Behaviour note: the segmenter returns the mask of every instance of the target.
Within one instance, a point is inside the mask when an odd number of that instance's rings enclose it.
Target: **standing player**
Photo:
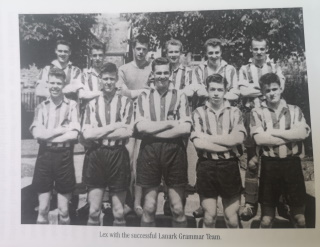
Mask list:
[[[309,136],[310,128],[306,123],[300,108],[294,105],[288,105],[285,100],[281,99],[281,95],[283,91],[280,79],[275,73],[267,73],[260,78],[260,82],[262,93],[266,100],[266,102],[261,103],[261,106],[252,110],[251,115],[250,128],[252,137],[260,149],[261,154],[261,169],[259,191],[259,201],[261,205],[261,228],[271,228],[275,215],[275,209],[278,203],[280,195],[283,195],[290,208],[290,213],[295,226],[301,228],[305,227],[305,219],[304,215],[305,207],[306,192],[303,174],[301,164],[301,159],[304,155],[304,151],[303,140]]]
[[[235,68],[222,59],[222,45],[220,39],[213,38],[205,41],[204,47],[206,51],[207,60],[194,69],[193,78],[194,89],[199,98],[205,98],[207,95],[206,87],[205,83],[208,76],[214,74],[220,74],[226,79],[228,83],[227,88],[227,92],[224,97],[230,101],[236,101],[239,97],[239,92],[237,84],[237,73]]]
[[[218,196],[221,196],[224,209],[224,214],[227,226],[230,228],[236,228],[239,226],[238,215],[242,185],[238,163],[239,161],[238,157],[242,154],[242,150],[241,145],[245,137],[246,133],[243,123],[241,111],[238,108],[230,106],[228,101],[224,100],[224,97],[227,92],[228,81],[219,74],[214,74],[207,77],[206,82],[208,95],[208,99],[204,106],[197,108],[193,113],[193,122],[194,126],[191,138],[195,146],[198,153],[197,174],[197,183],[196,181],[197,190],[200,196],[200,202],[204,212],[204,228],[210,228],[214,227],[217,214],[217,204]]]
[[[77,67],[72,65],[69,59],[71,54],[71,44],[64,40],[57,40],[55,48],[55,53],[58,59],[52,61],[51,65],[49,65],[43,68],[40,73],[36,85],[36,96],[40,97],[40,98],[44,99],[49,96],[48,85],[48,77],[50,69],[54,67],[63,70],[66,76],[65,82],[67,86],[62,90],[68,97],[73,99],[77,99],[78,90],[83,89],[83,86],[81,82],[81,70]]]
[[[101,69],[101,75],[103,95],[93,100],[95,104],[87,104],[82,132],[85,139],[89,140],[98,141],[99,144],[93,146],[86,151],[83,173],[83,181],[86,185],[88,189],[88,201],[90,205],[88,225],[100,225],[100,215],[103,196],[106,187],[108,187],[111,196],[114,219],[113,226],[125,226],[124,211],[124,204],[127,190],[130,180],[130,166],[129,155],[125,145],[132,134],[132,128],[131,123],[133,111],[132,101],[128,98],[120,95],[116,93],[117,90],[116,85],[118,78],[118,72],[115,64],[111,63],[106,63]]]
[[[285,79],[279,66],[271,62],[267,56],[268,48],[268,41],[260,35],[252,39],[250,50],[252,53],[252,58],[250,59],[248,64],[241,67],[239,73],[239,83],[240,93],[243,99],[244,111],[244,122],[248,135],[244,144],[247,151],[247,169],[245,177],[245,201],[246,199],[245,207],[241,215],[241,219],[246,221],[249,220],[256,215],[257,211],[258,201],[258,160],[256,154],[256,148],[254,142],[249,134],[250,130],[249,128],[250,122],[250,111],[255,107],[259,107],[263,99],[259,82],[262,75],[272,72],[277,74],[280,78],[281,88],[284,89],[285,83]]]
[[[193,74],[193,90],[196,91],[197,98],[195,102],[195,107],[203,105],[205,100],[207,96],[206,83],[206,78],[211,75],[215,74],[219,74],[225,78],[227,82],[227,91],[224,97],[232,103],[238,100],[240,93],[237,86],[238,82],[237,72],[234,66],[230,65],[224,60],[222,58],[222,44],[220,39],[215,38],[211,38],[205,42],[204,47],[206,52],[207,60],[195,68]],[[203,211],[201,207],[192,213],[196,217],[203,217]]]
[[[132,43],[133,47],[133,56],[134,60],[128,64],[122,65],[119,69],[119,79],[118,83],[119,93],[130,98],[134,101],[148,86],[148,82],[151,72],[151,64],[147,61],[146,57],[148,53],[149,49],[149,38],[143,35],[139,35],[135,37]],[[129,152],[130,156],[130,161],[133,173],[133,176],[135,179],[136,163],[141,141],[133,138],[130,138],[127,148]],[[131,210],[130,207],[134,207],[134,210],[138,216],[142,215],[141,199],[142,197],[142,190],[139,186],[135,186],[134,199],[134,206],[131,201],[130,195],[128,195],[127,204],[129,204],[129,208],[125,208],[129,211]]]
[[[74,142],[77,138],[80,127],[78,120],[77,106],[76,102],[65,98],[62,92],[65,82],[65,73],[61,70],[57,68],[51,68],[48,74],[48,85],[49,97],[37,106],[33,123],[30,128],[33,135],[39,142],[40,146],[35,168],[33,180],[33,185],[38,193],[39,205],[39,209],[37,221],[38,224],[49,224],[48,215],[50,207],[50,201],[53,188],[58,192],[58,202],[59,224],[70,224],[68,205],[75,183],[75,174],[73,160],[73,156]]]
[[[143,188],[144,201],[143,208],[143,214],[141,220],[141,226],[150,227],[155,227],[155,216],[157,205],[158,190],[162,176],[168,188],[168,194],[173,218],[172,223],[172,227],[187,227],[186,217],[184,213],[185,195],[185,187],[188,181],[187,174],[187,157],[185,145],[183,140],[190,132],[191,122],[189,109],[186,96],[182,93],[174,89],[169,89],[169,80],[171,72],[170,63],[168,59],[164,58],[156,58],[152,64],[152,69],[154,77],[155,89],[151,89],[141,94],[138,99],[136,126],[137,131],[142,135],[142,141],[137,163],[137,184]]]

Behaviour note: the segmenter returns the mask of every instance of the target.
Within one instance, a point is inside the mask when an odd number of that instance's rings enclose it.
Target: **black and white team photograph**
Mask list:
[[[95,226],[185,228],[239,228],[246,229],[269,228],[316,228],[316,205],[314,164],[305,41],[303,8],[267,8],[259,9],[204,10],[165,12],[70,14],[19,14],[21,113],[21,225],[39,224]]]

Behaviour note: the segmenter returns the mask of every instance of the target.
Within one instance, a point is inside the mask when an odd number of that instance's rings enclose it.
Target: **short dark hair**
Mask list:
[[[265,85],[270,85],[272,83],[276,83],[280,86],[281,86],[280,79],[277,74],[273,73],[269,73],[262,75],[259,81],[259,82],[261,88]]]
[[[51,67],[49,71],[49,72],[48,76],[52,76],[59,77],[63,79],[65,82],[66,76],[65,72],[61,69],[56,67]]]
[[[133,38],[132,42],[133,48],[135,48],[137,43],[140,42],[138,43],[147,44],[149,47],[149,38],[145,35],[139,34],[141,35],[139,35],[134,38]]]
[[[155,66],[162,65],[169,65],[170,73],[172,69],[172,66],[169,60],[170,59],[168,59],[164,57],[157,57],[159,58],[154,59],[151,66],[152,66],[152,70],[154,73],[155,69]]]
[[[214,47],[219,46],[222,51],[222,43],[220,39],[215,38],[211,38],[207,40],[204,45],[204,47],[206,50],[208,46],[210,46]]]
[[[228,82],[227,82],[226,78],[222,76],[219,74],[213,74],[209,76],[206,79],[206,85],[207,89],[209,88],[209,84],[212,82],[219,83],[219,84],[223,84],[223,85],[226,90],[227,86]]]
[[[179,40],[175,39],[171,39],[167,41],[165,45],[166,53],[168,50],[168,46],[170,45],[179,46],[180,48],[180,52],[182,52],[183,48],[182,42]]]
[[[104,54],[105,52],[105,46],[106,45],[102,44],[93,43],[90,47],[90,52],[95,49],[96,50],[102,50]]]
[[[65,45],[69,47],[69,50],[71,50],[71,43],[69,41],[65,40],[64,40],[60,39],[62,40],[58,40],[56,41],[55,50],[61,43],[61,45]]]
[[[102,75],[104,73],[118,73],[118,71],[117,67],[114,63],[108,62],[107,63],[103,63],[101,67],[100,68],[100,72],[101,70],[100,75]]]
[[[252,38],[250,46],[251,45],[252,47],[252,41],[258,41],[260,42],[265,41],[267,46],[269,45],[269,43],[268,39],[264,36],[260,34],[256,34],[258,35],[254,35]]]

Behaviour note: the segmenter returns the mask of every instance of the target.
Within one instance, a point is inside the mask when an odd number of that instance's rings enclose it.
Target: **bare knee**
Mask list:
[[[92,206],[90,205],[89,213],[89,217],[93,219],[95,219],[99,218],[101,211],[102,210],[98,207]]]
[[[293,217],[295,225],[298,228],[305,228],[305,218],[303,214],[297,214],[299,215],[294,215]]]
[[[270,216],[263,216],[261,220],[261,225],[260,223],[261,228],[271,228],[273,223],[274,218]]]
[[[48,205],[39,205],[38,211],[39,215],[41,215],[43,217],[47,217],[49,213],[50,207],[49,203]]]
[[[211,211],[204,209],[204,219],[203,217],[204,224],[206,227],[210,227],[211,228],[215,226],[216,219],[217,215],[215,211]]]
[[[155,214],[156,210],[156,202],[154,201],[149,201],[145,202],[143,209],[145,214],[150,215],[150,216]]]
[[[182,204],[182,202],[180,203],[175,203],[171,205],[172,215],[173,213],[174,218],[176,218],[183,217],[184,215],[184,208]]]
[[[115,220],[119,221],[123,221],[124,219],[124,210],[122,205],[113,205],[112,209],[113,211],[113,215],[115,219]]]
[[[227,223],[228,228],[237,228],[239,227],[238,216],[236,212],[235,214],[231,215],[225,215],[226,225]]]

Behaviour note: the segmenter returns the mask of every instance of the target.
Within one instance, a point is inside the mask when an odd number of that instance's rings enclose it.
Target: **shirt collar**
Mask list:
[[[221,112],[226,109],[229,108],[231,108],[231,106],[228,100],[224,99],[222,108],[220,110]],[[215,112],[217,110],[214,110],[211,106],[210,102],[207,100],[205,104],[205,106]]]
[[[137,66],[136,62],[134,60],[131,62],[134,67],[139,69],[143,69],[149,66],[150,64],[150,62],[146,61],[145,65],[141,68]]]
[[[220,65],[221,66],[217,69],[220,70],[220,68],[227,66],[228,64],[225,60],[221,59]],[[204,67],[207,67],[208,65],[208,60],[207,60],[203,62]]]
[[[285,100],[283,99],[280,100],[279,108],[277,109],[282,110],[283,108],[287,109],[288,107],[288,106]],[[261,107],[270,109],[270,110],[274,111],[274,110],[267,106],[267,101],[265,100],[261,102]]]
[[[267,56],[265,64],[271,64],[272,62],[272,61],[269,57],[269,55],[265,55]],[[248,64],[254,64],[254,59],[252,58],[250,58],[248,62],[250,63]]]
[[[180,69],[181,70],[185,70],[185,66],[181,64],[177,67],[177,68],[172,71],[175,72],[179,70]]]
[[[56,106],[58,106],[62,104],[63,102],[67,104],[71,103],[70,102],[70,100],[64,96],[63,97],[63,98],[59,105]],[[48,96],[46,100],[44,102],[45,104],[52,103],[53,103],[52,98],[51,100],[51,96]]]
[[[54,60],[50,63],[52,64],[56,67],[57,67],[61,69],[62,69],[60,63],[59,64],[58,60]],[[70,60],[67,65],[67,67],[71,67],[72,66],[72,62]]]
[[[93,74],[94,76],[99,77],[99,73],[98,75],[97,73],[94,69],[93,67],[90,67],[87,71],[88,74]]]

